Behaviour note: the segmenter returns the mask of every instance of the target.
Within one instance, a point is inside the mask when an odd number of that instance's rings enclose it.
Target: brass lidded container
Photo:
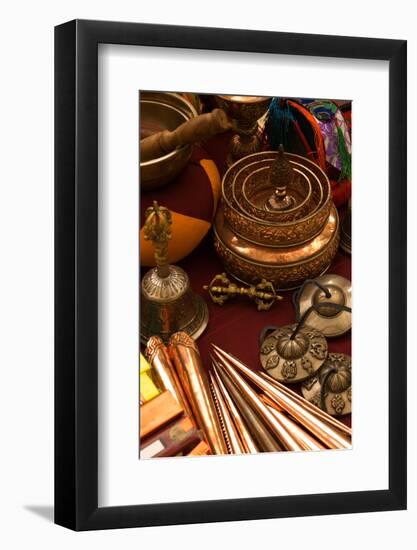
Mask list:
[[[238,279],[248,284],[255,284],[263,278],[271,281],[276,289],[297,288],[305,279],[317,277],[327,270],[337,251],[339,240],[339,217],[332,200],[330,183],[325,173],[314,162],[295,154],[285,153],[281,145],[279,151],[262,152],[246,156],[231,166],[225,174],[222,183],[222,198],[214,224],[215,247],[228,272]]]

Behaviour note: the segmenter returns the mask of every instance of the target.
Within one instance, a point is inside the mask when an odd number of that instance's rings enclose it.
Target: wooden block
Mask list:
[[[169,391],[165,391],[150,401],[144,404],[140,408],[140,437],[143,438],[165,425],[183,413],[183,409],[177,402]]]
[[[141,441],[140,458],[143,459],[158,457],[169,457],[185,455],[201,441],[201,436],[199,432],[195,427],[187,415],[170,423],[160,430],[153,433]]]

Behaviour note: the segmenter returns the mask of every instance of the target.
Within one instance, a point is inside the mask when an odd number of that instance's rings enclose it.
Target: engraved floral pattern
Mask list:
[[[341,395],[340,394],[336,394],[331,400],[331,405],[337,414],[342,414],[343,410],[345,407],[345,402]]]
[[[279,362],[279,356],[277,355],[271,355],[266,362],[265,367],[268,371],[269,370],[278,366]]]
[[[297,374],[297,366],[295,361],[285,361],[283,364],[281,371],[282,376],[286,379],[290,379],[294,378]]]
[[[314,370],[313,367],[312,363],[307,357],[303,357],[301,360],[301,365],[304,370],[310,374],[312,374],[313,370]]]

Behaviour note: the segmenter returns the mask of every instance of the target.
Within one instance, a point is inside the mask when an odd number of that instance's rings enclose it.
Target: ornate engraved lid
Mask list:
[[[342,353],[329,353],[325,362],[318,372],[314,376],[303,382],[301,387],[304,398],[331,415],[338,416],[351,413],[352,407],[352,382],[351,359],[349,356]]]
[[[302,381],[310,377],[320,369],[326,359],[328,352],[327,342],[322,333],[309,325],[299,326],[299,324],[290,324],[276,329],[261,342],[260,356],[261,364],[270,376],[281,382],[294,383]]]

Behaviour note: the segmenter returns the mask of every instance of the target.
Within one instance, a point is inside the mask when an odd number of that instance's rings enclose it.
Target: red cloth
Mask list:
[[[281,326],[295,322],[295,314],[292,302],[292,291],[282,292],[283,300],[273,305],[269,311],[257,311],[255,303],[246,298],[242,297],[231,299],[222,306],[212,303],[207,291],[203,291],[203,285],[208,284],[216,274],[224,272],[224,267],[214,250],[211,232],[191,255],[184,259],[180,264],[188,273],[193,290],[206,300],[209,310],[209,325],[197,342],[205,367],[210,368],[210,344],[213,343],[236,356],[256,371],[261,368],[259,357],[259,334],[263,327],[270,325]],[[207,142],[204,147],[215,161],[222,176],[226,167],[226,154],[230,135],[223,134]],[[350,280],[351,276],[351,257],[339,250],[328,272],[338,274]],[[329,352],[340,352],[351,356],[351,331],[339,337],[328,339]],[[351,414],[339,418],[350,426]],[[299,384],[289,386],[299,392]]]
[[[210,369],[210,344],[213,343],[236,356],[251,368],[257,370],[261,368],[259,357],[259,334],[263,327],[270,325],[281,326],[295,322],[295,314],[292,302],[292,291],[281,292],[284,300],[273,305],[269,311],[257,311],[256,304],[245,297],[231,299],[222,306],[217,305],[212,302],[207,291],[203,291],[203,285],[209,284],[215,275],[223,272],[224,268],[213,247],[213,238],[211,231],[197,248],[179,264],[188,274],[193,290],[204,298],[209,307],[209,325],[197,342],[205,366]],[[230,139],[230,134],[226,133],[215,138],[204,144],[204,148],[215,161],[222,176],[226,166],[226,156]],[[351,258],[339,250],[328,272],[339,274],[351,280]],[[329,352],[341,352],[351,356],[351,336],[350,332],[340,337],[328,339]],[[350,415],[344,415],[341,420],[350,425]],[[290,385],[293,390],[300,391],[300,384]]]

